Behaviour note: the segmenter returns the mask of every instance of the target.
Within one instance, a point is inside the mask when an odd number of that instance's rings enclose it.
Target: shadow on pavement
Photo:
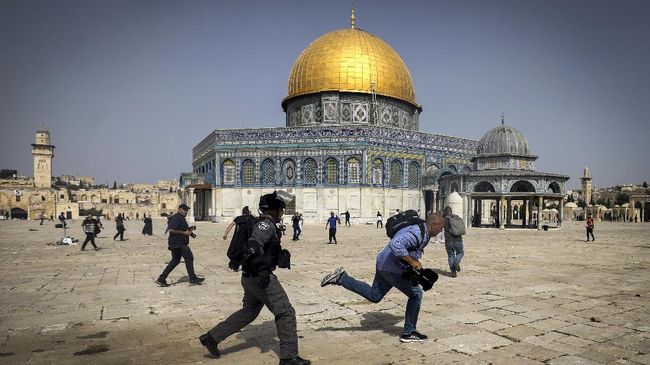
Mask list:
[[[260,353],[266,353],[272,350],[279,358],[279,341],[276,339],[277,335],[276,329],[274,321],[269,320],[259,324],[255,324],[244,327],[243,332],[239,332],[234,336],[245,341],[230,347],[220,347],[221,354],[224,355],[241,351],[250,348],[257,347],[260,349]],[[214,358],[209,354],[204,357],[210,358]]]
[[[318,331],[373,331],[380,330],[387,334],[397,336],[401,335],[403,328],[401,325],[396,325],[404,319],[403,316],[397,316],[393,314],[379,311],[374,312],[368,312],[362,315],[362,318],[360,322],[360,326],[340,327],[323,327],[315,330]]]

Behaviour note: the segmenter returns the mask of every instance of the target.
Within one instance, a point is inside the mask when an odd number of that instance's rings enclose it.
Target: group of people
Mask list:
[[[81,247],[81,251],[84,251],[87,244],[91,243],[95,250],[99,249],[94,240],[103,228],[101,221],[98,215],[96,218],[93,214],[88,214],[81,224],[83,231],[86,235],[86,237]],[[113,240],[115,240],[119,237],[120,241],[124,241],[124,233],[126,230],[124,222],[124,217],[120,214],[118,214],[115,219],[117,233],[113,236]],[[142,235],[153,235],[153,222],[151,216],[146,216],[146,213],[143,217],[144,226],[142,230]],[[62,223],[65,228],[66,226],[65,217],[63,213],[60,214],[59,219]]]
[[[290,254],[280,245],[284,229],[281,221],[287,202],[276,192],[260,197],[258,219],[252,216],[248,207],[244,207],[242,214],[227,227],[223,240],[235,228],[234,236],[238,236],[238,230],[250,227],[250,234],[244,244],[245,249],[237,261],[237,268],[241,265],[243,296],[242,307],[199,337],[199,341],[215,358],[220,356],[219,344],[257,318],[262,308],[266,306],[274,316],[280,344],[280,365],[307,365],[312,362],[299,356],[296,313],[280,281],[273,272],[278,268],[290,268]],[[423,288],[402,275],[407,268],[419,271],[423,269],[421,258],[431,238],[444,231],[451,275],[455,277],[464,254],[462,237],[449,234],[450,218],[454,214],[448,206],[442,214],[436,213],[429,214],[423,224],[408,225],[397,232],[376,258],[376,269],[373,281],[370,285],[351,276],[341,267],[323,277],[320,283],[321,287],[332,285],[341,286],[376,304],[394,287],[407,296],[404,328],[398,340],[405,343],[426,341],[428,337],[417,330],[417,322],[423,295]],[[189,246],[189,238],[194,236],[192,227],[189,227],[185,219],[189,208],[183,203],[174,216],[170,216],[168,246],[173,258],[154,283],[163,286],[170,286],[165,279],[184,257],[190,283],[199,284],[206,279],[195,274],[193,266],[193,256]],[[330,232],[330,239],[336,243],[336,225],[341,222],[332,211],[325,226]],[[292,218],[294,229],[294,240],[300,237],[301,214],[295,213]]]

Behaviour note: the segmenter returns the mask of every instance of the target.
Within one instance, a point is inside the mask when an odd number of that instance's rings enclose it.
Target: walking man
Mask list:
[[[82,227],[86,237],[82,245],[81,251],[84,251],[87,244],[89,242],[91,243],[95,250],[99,250],[95,243],[95,239],[97,224],[97,222],[90,213],[82,223]]]
[[[63,226],[63,228],[65,228],[67,227],[66,218],[63,212],[61,212],[58,218],[61,223]]]
[[[115,218],[116,224],[117,233],[114,235],[113,240],[115,240],[118,236],[120,237],[120,241],[124,241],[124,237],[123,237],[125,229],[124,222],[124,220],[122,214],[117,214],[119,215]]]
[[[377,215],[377,222],[376,224],[378,230],[380,227],[380,225],[382,229],[383,227],[383,217],[382,215],[378,210]]]
[[[185,204],[181,204],[178,209],[177,213],[172,216],[169,220],[168,227],[169,236],[168,241],[168,248],[171,252],[172,258],[166,267],[156,280],[155,283],[162,287],[167,287],[171,285],[166,282],[167,277],[171,272],[180,262],[182,257],[184,259],[189,279],[190,284],[201,284],[205,279],[195,274],[193,264],[193,255],[189,245],[189,237],[196,237],[189,227],[185,218],[190,208]]]
[[[300,214],[297,212],[293,215],[292,219],[293,237],[293,241],[295,241],[299,240],[299,235],[300,237],[301,231],[300,223],[301,218]]]
[[[337,244],[336,235],[336,226],[338,220],[338,217],[336,217],[334,212],[329,213],[331,215],[327,220],[325,229],[327,230],[329,226],[329,243],[327,244],[331,244],[333,239],[334,240],[334,244]]]
[[[375,276],[371,286],[350,276],[341,267],[326,276],[321,280],[321,286],[332,285],[339,285],[362,296],[370,302],[377,303],[394,287],[404,293],[408,298],[405,314],[405,324],[400,338],[400,342],[424,342],[428,337],[418,332],[416,327],[423,295],[421,286],[413,286],[410,281],[402,276],[403,271],[409,266],[417,270],[421,270],[423,266],[420,262],[424,249],[429,242],[430,238],[436,236],[442,229],[444,225],[444,218],[439,214],[430,214],[425,224],[410,225],[399,230],[377,257]]]
[[[345,214],[344,212],[345,220],[345,225],[349,227],[351,226],[350,219],[350,214],[348,210],[346,210]]]
[[[220,354],[218,344],[256,319],[264,305],[274,314],[280,346],[280,365],[309,365],[311,362],[300,357],[298,353],[298,341],[295,311],[277,277],[272,273],[279,264],[279,259],[283,252],[280,242],[282,233],[278,226],[286,205],[284,199],[275,192],[270,194],[263,195],[260,199],[259,208],[262,214],[259,221],[254,225],[250,238],[246,243],[246,254],[242,259],[243,271],[241,283],[244,290],[243,305],[242,309],[234,313],[199,338],[200,342],[213,355],[219,358]]]
[[[587,216],[586,224],[587,242],[589,242],[590,238],[590,234],[592,239],[594,241],[595,241],[594,234],[593,235],[594,227],[594,221],[591,213],[590,212]]]
[[[445,241],[445,246],[448,256],[448,261],[452,278],[453,277],[457,277],[457,272],[461,271],[460,263],[464,255],[463,240],[461,235],[456,236],[452,234],[451,224],[450,219],[454,218],[459,219],[459,217],[452,214],[452,208],[448,206],[444,208],[443,214],[445,219],[444,233]]]

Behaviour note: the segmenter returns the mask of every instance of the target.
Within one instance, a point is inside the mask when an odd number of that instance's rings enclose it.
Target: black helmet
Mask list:
[[[260,197],[259,205],[259,209],[263,211],[267,210],[276,209],[285,209],[286,205],[285,201],[280,197],[278,195],[276,191],[272,192],[274,193],[266,194]]]

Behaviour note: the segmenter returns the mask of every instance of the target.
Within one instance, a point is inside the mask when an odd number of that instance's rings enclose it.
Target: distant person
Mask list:
[[[586,222],[586,228],[587,238],[587,242],[591,241],[590,240],[590,235],[592,239],[592,241],[595,241],[594,234],[593,235],[594,227],[594,221],[592,217],[592,214],[588,214]]]
[[[223,240],[227,240],[228,235],[232,228],[237,227],[235,230],[236,233],[241,224],[248,223],[255,218],[251,214],[250,210],[248,206],[244,206],[242,209],[242,214],[234,219],[227,227],[225,232],[223,236]]]
[[[124,223],[124,219],[122,215],[123,214],[117,214],[119,215],[115,218],[117,233],[114,235],[113,240],[115,240],[118,236],[120,237],[120,241],[124,241],[124,237],[123,237],[125,229]]]
[[[295,241],[299,240],[299,237],[301,233],[301,221],[300,223],[301,218],[300,214],[297,212],[293,215],[292,219],[293,237],[293,241]]]
[[[96,239],[99,233],[100,233],[103,228],[100,218],[99,214],[95,219],[96,226],[95,227],[95,237]]]
[[[136,212],[136,220],[139,220],[139,214],[140,213]],[[143,219],[145,215],[146,217],[146,214],[144,214]]]
[[[379,227],[383,228],[383,217],[382,215],[378,210],[376,218],[377,219],[376,224],[377,229],[381,228]]]
[[[44,213],[40,213],[39,220],[40,218],[40,225],[44,225],[43,224],[45,218]]]
[[[346,210],[345,214],[344,212],[345,222],[345,226],[346,226],[350,227],[351,226],[350,219],[350,214],[348,210]]]
[[[334,212],[331,212],[329,217],[326,223],[326,225],[325,229],[327,230],[329,227],[329,243],[327,244],[332,244],[332,240],[334,240],[334,244],[337,244],[336,235],[336,230],[337,220],[340,224],[340,220],[336,217]]]
[[[143,235],[147,235],[151,236],[153,233],[153,228],[151,215],[147,216],[146,214],[147,213],[143,214],[143,218],[144,226],[142,232]]]
[[[95,239],[97,224],[97,222],[90,213],[82,223],[82,227],[86,237],[84,241],[80,250],[84,251],[87,244],[89,242],[91,243],[95,250],[99,250],[95,243]]]
[[[63,226],[63,228],[65,228],[67,227],[66,218],[63,212],[61,212],[58,218],[61,223]]]
[[[52,222],[54,221],[54,216],[55,215],[51,214],[50,215],[49,221]]]
[[[460,263],[464,255],[464,251],[462,235],[455,235],[452,225],[451,219],[461,219],[461,218],[453,214],[451,207],[448,206],[443,209],[444,225],[445,248],[447,252],[449,265],[452,278],[453,277],[457,277],[457,273],[461,271]]]
[[[342,267],[327,275],[321,280],[321,287],[329,285],[339,285],[359,295],[373,303],[379,303],[392,288],[396,288],[407,296],[408,300],[406,305],[404,326],[399,341],[405,343],[426,341],[428,337],[417,331],[417,322],[423,296],[423,288],[419,285],[414,286],[403,274],[409,266],[416,270],[422,270],[421,258],[431,238],[440,233],[445,222],[441,214],[431,214],[425,224],[409,225],[399,230],[376,258],[375,273],[373,281],[371,285],[356,279],[346,273]]]
[[[189,245],[189,237],[195,237],[192,229],[189,227],[185,218],[188,213],[190,208],[185,204],[181,204],[178,209],[177,213],[170,217],[168,227],[169,234],[168,243],[168,248],[171,252],[172,258],[166,267],[156,280],[155,283],[162,287],[167,287],[171,285],[167,283],[166,279],[171,272],[180,262],[182,257],[184,259],[186,268],[188,275],[190,284],[201,284],[205,279],[195,274],[193,263],[194,258]]]

